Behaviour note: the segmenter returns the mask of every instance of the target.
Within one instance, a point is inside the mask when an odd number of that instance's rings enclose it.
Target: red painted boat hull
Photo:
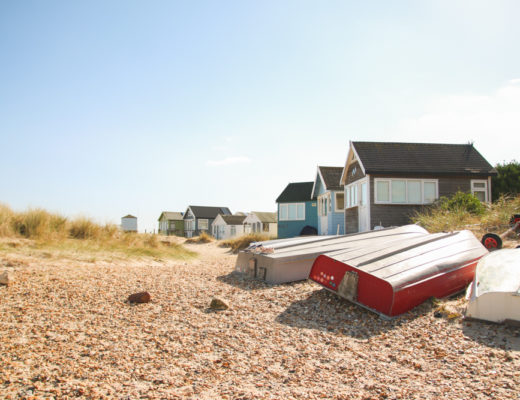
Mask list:
[[[443,264],[439,269],[435,263],[435,259],[424,262],[426,252],[419,246],[413,249],[414,254],[418,254],[422,263],[415,266],[412,255],[403,255],[404,261],[400,264],[392,259],[392,274],[385,277],[384,269],[381,265],[383,256],[378,256],[376,268],[369,262],[362,263],[358,266],[340,260],[336,256],[322,255],[317,258],[312,266],[309,278],[327,289],[360,305],[385,316],[393,317],[406,312],[432,297],[440,298],[445,297],[463,290],[473,280],[477,262],[487,252],[483,246],[475,245],[481,243],[475,238],[474,242],[470,239],[472,249],[468,250],[464,248],[463,255],[442,260]],[[355,276],[355,283],[351,284],[350,292],[346,296],[343,290],[338,290],[348,271],[350,276]],[[401,273],[406,273],[407,279],[394,279]],[[391,249],[389,258],[395,257],[396,252]],[[399,271],[399,265],[403,265],[403,271]],[[437,254],[443,249],[440,244],[440,250],[436,249]],[[405,252],[413,251],[406,248]],[[463,244],[467,245],[468,239]],[[423,267],[427,264],[428,268]]]

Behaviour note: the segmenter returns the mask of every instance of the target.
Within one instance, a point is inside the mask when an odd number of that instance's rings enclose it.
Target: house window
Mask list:
[[[351,184],[345,188],[345,194],[346,208],[354,207],[358,205],[358,184]]]
[[[199,218],[198,223],[199,230],[208,230],[208,219],[200,219]]]
[[[263,232],[269,232],[269,223],[263,223]]]
[[[438,197],[438,180],[397,179],[375,179],[375,203],[384,204],[428,204],[434,202]]]
[[[305,220],[305,203],[286,203],[279,205],[279,210],[280,220],[284,221],[299,220]]]
[[[344,206],[344,193],[342,192],[335,192],[335,212],[343,212]]]
[[[375,198],[376,202],[389,202],[390,198],[390,182],[388,181],[376,181],[375,185],[376,189],[376,194]]]
[[[360,201],[361,205],[366,205],[367,203],[368,198],[367,191],[367,183],[365,182],[364,181],[361,185],[360,197]]]
[[[230,232],[231,236],[235,236],[236,234],[236,226],[234,225],[233,224],[230,228]]]
[[[472,180],[471,183],[471,193],[477,197],[481,202],[488,202],[488,198],[487,181],[485,180]]]

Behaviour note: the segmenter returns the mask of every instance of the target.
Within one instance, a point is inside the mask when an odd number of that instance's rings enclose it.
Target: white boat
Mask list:
[[[361,247],[369,249],[377,243],[393,241],[404,241],[414,238],[428,235],[427,231],[415,224],[399,227],[339,236],[324,236],[302,237],[253,243],[250,247],[240,252],[236,262],[235,271],[245,274],[253,278],[259,279],[271,284],[278,284],[308,279],[313,263],[318,256],[341,250],[345,251]]]
[[[471,285],[468,287],[467,294],[468,303],[466,311],[466,317],[489,321],[499,323],[505,322],[520,323],[520,249],[502,249],[490,253],[481,259],[478,263],[476,269],[475,277]]]

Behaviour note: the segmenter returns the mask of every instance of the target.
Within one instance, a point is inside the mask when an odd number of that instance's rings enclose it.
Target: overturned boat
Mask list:
[[[520,324],[520,249],[502,249],[490,253],[481,259],[478,263],[476,269],[475,277],[472,283],[468,288],[467,295],[468,303],[466,311],[466,317],[490,321],[500,323],[504,322],[509,323]]]
[[[426,234],[408,237],[387,237],[382,240],[318,256],[311,269],[309,278],[331,291],[382,316],[393,317],[408,311],[431,297],[442,298],[462,290],[473,280],[476,264],[488,251],[469,230],[447,233]]]
[[[427,231],[416,225],[405,226],[361,233],[338,236],[324,236],[302,237],[261,242],[256,242],[246,249],[240,252],[236,262],[235,271],[246,274],[251,277],[265,281],[272,284],[278,284],[308,279],[313,264],[317,257],[324,254],[328,254],[340,251],[347,251],[359,248],[365,248],[369,249],[387,242],[400,242],[428,235]]]

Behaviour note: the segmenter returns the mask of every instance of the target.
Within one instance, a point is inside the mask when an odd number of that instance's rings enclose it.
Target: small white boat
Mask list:
[[[490,253],[481,259],[478,263],[476,269],[475,277],[472,283],[468,288],[466,297],[469,300],[466,311],[466,317],[500,323],[505,322],[520,323],[520,249],[502,249]]]

